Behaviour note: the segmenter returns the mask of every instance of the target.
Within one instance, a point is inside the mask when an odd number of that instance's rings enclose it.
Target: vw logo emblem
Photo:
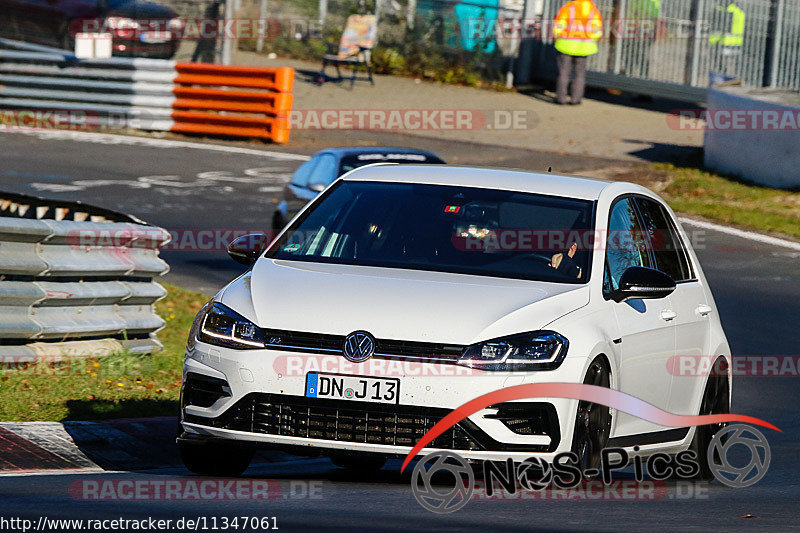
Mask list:
[[[343,347],[343,356],[350,361],[358,363],[367,360],[374,354],[375,344],[374,339],[369,333],[362,331],[357,331],[348,335],[345,339]]]

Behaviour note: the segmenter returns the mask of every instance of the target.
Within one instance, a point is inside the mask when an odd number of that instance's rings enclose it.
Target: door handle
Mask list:
[[[701,316],[708,316],[713,310],[711,307],[705,304],[700,304],[696,309],[696,313]]]
[[[661,311],[660,316],[663,320],[668,321],[670,321],[674,319],[678,316],[676,312],[675,312],[671,310],[667,309]]]

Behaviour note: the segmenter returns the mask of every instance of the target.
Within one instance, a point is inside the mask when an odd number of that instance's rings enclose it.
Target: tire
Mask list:
[[[578,456],[578,466],[582,473],[589,469],[599,469],[601,465],[601,452],[606,446],[609,438],[611,423],[611,416],[609,407],[591,402],[579,401],[577,410],[571,450]],[[604,360],[598,357],[591,364],[582,383],[610,388],[610,372]],[[596,476],[583,476],[589,479]]]
[[[63,29],[60,33],[58,39],[58,46],[62,49],[74,53],[75,47],[75,38],[70,34],[71,21],[68,21]]]
[[[730,414],[729,383],[727,373],[714,372],[707,381],[699,411],[699,415],[716,414]],[[689,449],[695,452],[700,469],[696,479],[709,481],[715,478],[709,466],[708,447],[714,435],[728,424],[725,423],[697,426]],[[713,365],[716,370],[720,359]]]
[[[193,443],[178,443],[180,455],[185,466],[190,472],[204,476],[223,477],[238,477],[246,470],[250,463],[254,454],[254,450],[244,447],[225,444]]]
[[[386,459],[378,456],[354,456],[334,455],[329,458],[335,466],[361,472],[372,472],[380,470],[386,464]]]

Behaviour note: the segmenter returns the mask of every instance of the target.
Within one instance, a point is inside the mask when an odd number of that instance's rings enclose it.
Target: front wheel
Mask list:
[[[193,473],[206,476],[223,477],[238,477],[248,468],[254,454],[254,450],[240,446],[220,443],[178,443],[181,458],[186,468]]]
[[[700,415],[719,414],[730,414],[730,403],[729,384],[727,374],[721,376],[717,374],[710,377],[706,385],[699,412]],[[699,466],[699,472],[696,479],[707,480],[715,479],[709,464],[708,448],[715,434],[726,426],[726,422],[696,427],[694,436],[689,449],[695,452]],[[716,370],[718,364],[714,364]]]
[[[58,41],[57,46],[63,50],[68,51],[74,53],[75,49],[75,38],[71,32],[71,28],[72,22],[67,22],[62,30],[58,35]]]
[[[571,451],[578,456],[578,466],[583,473],[588,469],[600,470],[602,449],[606,447],[609,438],[611,423],[610,407],[595,403],[583,401],[579,401],[576,418]],[[583,383],[608,388],[610,387],[610,373],[605,363],[600,357],[593,361],[588,370]],[[595,476],[587,474],[587,479]]]

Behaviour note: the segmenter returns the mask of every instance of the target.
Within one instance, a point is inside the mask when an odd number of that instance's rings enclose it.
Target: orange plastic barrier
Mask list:
[[[293,87],[294,69],[287,67],[274,69],[266,68],[227,66],[199,63],[177,63],[175,68],[178,73],[175,83],[186,84],[211,85],[221,85],[235,87],[259,88],[282,92],[291,92]]]
[[[176,96],[171,116],[174,122],[171,132],[263,138],[278,143],[289,142],[289,117],[293,101],[292,91],[294,76],[294,69],[286,67],[274,69],[191,63],[179,63],[175,66],[178,74],[174,81],[176,86],[172,93]]]
[[[171,130],[180,133],[196,133],[214,135],[260,138],[272,140],[277,143],[284,143],[288,141],[289,135],[289,117],[265,117],[234,115],[222,115],[213,113],[193,111],[173,111],[172,115],[175,123]]]

